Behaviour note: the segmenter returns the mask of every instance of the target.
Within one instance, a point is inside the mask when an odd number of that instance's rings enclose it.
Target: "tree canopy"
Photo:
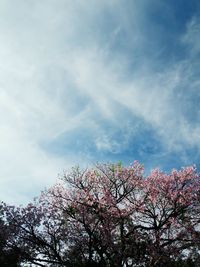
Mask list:
[[[24,207],[17,207],[2,203],[0,209],[0,262],[4,262],[4,266],[24,266],[31,263],[37,266],[62,266],[77,267],[81,266],[112,267],[124,266],[128,267],[137,266],[153,267],[166,266],[199,266],[200,260],[199,254],[200,238],[200,176],[194,167],[187,167],[180,170],[173,170],[167,174],[155,168],[149,175],[145,176],[143,165],[135,162],[128,167],[123,167],[121,163],[115,164],[99,164],[92,168],[83,171],[78,168],[73,168],[71,172],[63,175],[61,182],[45,191],[31,203]]]

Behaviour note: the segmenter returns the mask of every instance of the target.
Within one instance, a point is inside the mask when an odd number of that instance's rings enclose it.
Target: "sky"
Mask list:
[[[84,168],[99,162],[120,162],[128,166],[135,160],[143,163],[147,172],[157,167],[167,172],[174,168],[179,168],[193,164],[199,169],[200,165],[200,6],[199,0],[100,0],[71,0],[0,0],[0,199],[9,203],[26,203],[39,194],[41,190],[55,183],[64,171],[70,171],[71,167],[78,165]]]

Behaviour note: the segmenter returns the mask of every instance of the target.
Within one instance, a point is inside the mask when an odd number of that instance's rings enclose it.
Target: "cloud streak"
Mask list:
[[[183,164],[197,163],[199,156],[198,150],[200,142],[199,109],[199,48],[199,16],[191,12],[190,16],[182,16],[174,30],[170,30],[170,23],[175,23],[175,6],[152,1],[152,7],[145,1],[128,1],[126,7],[119,1],[83,2],[62,0],[58,2],[53,1],[21,1],[21,5],[8,1],[1,1],[0,6],[0,130],[0,159],[1,165],[0,182],[2,200],[24,202],[36,193],[53,182],[59,172],[75,164],[87,165],[97,160],[123,160],[126,164],[137,158],[142,161],[150,168],[158,166],[168,169],[173,161],[178,168]],[[159,12],[166,9],[166,14],[163,18]]]

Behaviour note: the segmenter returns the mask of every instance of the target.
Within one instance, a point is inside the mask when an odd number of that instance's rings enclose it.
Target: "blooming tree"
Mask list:
[[[166,266],[172,266],[179,261],[198,253],[200,238],[199,228],[200,220],[199,210],[200,190],[199,175],[194,167],[183,168],[179,171],[175,170],[168,174],[164,173],[157,169],[152,171],[148,176],[144,177],[143,166],[136,162],[128,167],[124,167],[120,164],[106,164],[98,165],[93,168],[83,171],[78,168],[73,168],[71,173],[63,175],[61,183],[56,185],[42,193],[40,197],[26,207],[12,207],[4,205],[5,214],[4,219],[17,234],[9,236],[9,246],[19,248],[22,261],[33,263],[39,266],[127,266],[147,266],[151,267]]]

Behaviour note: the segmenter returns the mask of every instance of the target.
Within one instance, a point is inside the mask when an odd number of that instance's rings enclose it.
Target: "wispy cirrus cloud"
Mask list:
[[[0,2],[0,154],[1,170],[0,177],[2,200],[24,202],[49,184],[53,183],[58,173],[75,164],[87,165],[98,160],[104,161],[121,160],[128,164],[134,159],[142,160],[149,169],[158,165],[167,170],[173,164],[178,167],[183,164],[198,163],[200,138],[199,113],[199,43],[198,32],[200,27],[198,14],[191,5],[184,1],[186,10],[177,18],[178,6],[170,1],[165,3],[142,1],[128,1],[126,6],[119,1],[82,2],[62,0],[58,2],[54,1],[21,1],[20,5],[9,0]]]

